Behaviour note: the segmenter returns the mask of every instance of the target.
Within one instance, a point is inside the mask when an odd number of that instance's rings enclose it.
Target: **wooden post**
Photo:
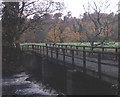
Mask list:
[[[85,50],[85,47],[83,47],[83,50]]]
[[[34,45],[32,45],[32,48],[34,52]]]
[[[98,53],[98,75],[101,80],[101,53]]]
[[[41,53],[41,45],[40,47],[40,55]]]
[[[103,53],[105,49],[103,48],[105,47],[102,47],[102,51]],[[102,55],[103,59],[104,57],[104,52]]]
[[[92,54],[93,56],[93,51],[94,47],[92,45],[91,50],[92,50]]]
[[[72,56],[72,64],[74,70],[74,50],[71,50]]]
[[[56,48],[56,58],[58,61],[58,48]]]
[[[53,51],[52,50],[53,50],[51,46],[51,57],[52,59],[53,57]]]
[[[86,51],[83,51],[83,72],[86,73]]]
[[[117,53],[118,52],[118,48],[115,48],[115,52]],[[117,54],[115,60],[119,59],[118,58]]]
[[[48,47],[46,47],[46,54],[48,58]]]
[[[104,47],[102,47],[102,52],[104,52]]]
[[[78,55],[78,46],[76,46],[76,55]]]
[[[63,53],[63,62],[65,62],[65,49],[62,49]]]
[[[66,54],[67,52],[67,45],[65,46],[66,50]]]

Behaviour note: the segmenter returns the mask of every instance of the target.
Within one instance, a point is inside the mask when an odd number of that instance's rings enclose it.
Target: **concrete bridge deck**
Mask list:
[[[50,59],[55,60],[57,62],[62,62],[62,64],[70,64],[66,66],[69,66],[67,67],[71,66],[73,70],[78,70],[87,74],[91,76],[93,76],[105,81],[106,81],[113,84],[117,83],[118,79],[118,64],[119,64],[118,62],[113,60],[109,60],[101,59],[101,57],[99,58],[93,58],[85,56],[82,55],[82,56],[74,54],[75,53],[67,53],[64,51],[65,52],[55,51],[54,49],[54,51],[50,48],[49,47],[47,48],[45,47],[41,49],[36,49],[32,50],[32,49],[30,50],[29,48],[29,51],[35,51],[33,52],[39,55],[43,55]],[[58,47],[57,49],[59,49]],[[62,49],[61,47],[60,49]],[[68,50],[70,50],[69,48]],[[109,55],[108,56],[109,58]]]

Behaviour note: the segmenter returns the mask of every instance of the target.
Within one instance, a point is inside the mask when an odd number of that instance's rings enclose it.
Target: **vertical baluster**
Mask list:
[[[71,50],[72,56],[72,67],[74,70],[74,50]]]
[[[40,55],[41,53],[41,45],[40,47]]]
[[[34,45],[32,45],[32,49],[34,52]]]
[[[65,46],[66,50],[66,54],[67,52],[67,45]]]
[[[83,51],[83,71],[85,74],[86,70],[86,51]]]
[[[51,58],[53,58],[53,50],[52,52],[53,48],[51,46]]]
[[[101,53],[98,53],[98,75],[101,80]]]
[[[58,48],[56,48],[56,58],[58,61]]]
[[[65,49],[62,49],[63,53],[63,62],[65,62]]]
[[[103,46],[102,48],[102,52],[104,52],[105,48]],[[104,54],[102,54],[102,58],[104,58]]]
[[[48,58],[48,47],[46,47],[46,54]]]

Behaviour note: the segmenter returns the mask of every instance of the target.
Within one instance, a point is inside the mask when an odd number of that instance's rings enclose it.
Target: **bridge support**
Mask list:
[[[67,95],[73,95],[73,76],[76,71],[71,69],[69,69],[67,70],[66,79],[66,91]]]

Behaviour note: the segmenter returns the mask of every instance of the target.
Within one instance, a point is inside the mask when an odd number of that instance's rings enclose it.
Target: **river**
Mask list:
[[[35,81],[29,81],[28,78],[29,80],[29,75],[24,72],[20,72],[22,73],[12,75],[8,77],[4,77],[2,80],[2,95],[52,95],[52,97],[54,96],[57,97],[55,96],[59,95],[59,93],[50,87],[46,87],[48,86],[41,84],[43,83],[39,83]]]

